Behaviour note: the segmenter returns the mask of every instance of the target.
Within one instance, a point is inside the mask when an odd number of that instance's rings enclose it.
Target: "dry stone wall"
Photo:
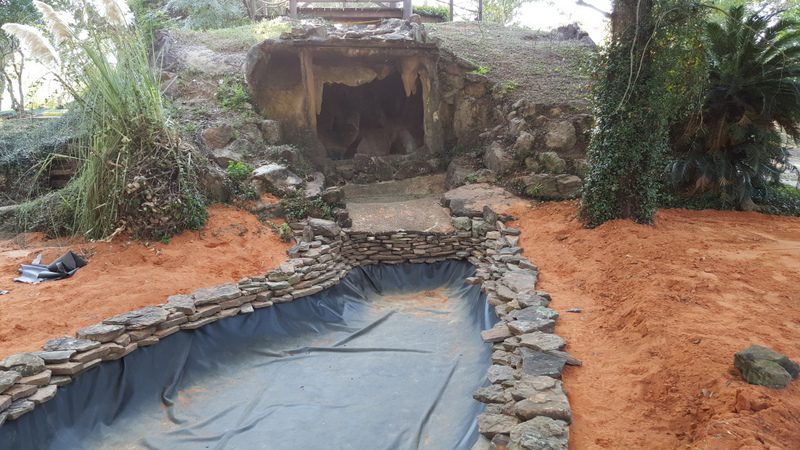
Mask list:
[[[483,219],[453,218],[457,231],[450,233],[407,231],[373,233],[342,230],[333,222],[314,218],[293,226],[298,243],[289,250],[289,258],[276,269],[261,275],[244,278],[240,282],[199,289],[190,294],[170,296],[165,303],[118,315],[78,331],[75,336],[65,336],[49,340],[40,352],[11,355],[0,362],[0,423],[17,419],[55,396],[58,388],[103,362],[117,360],[142,347],[150,346],[181,330],[193,330],[221,319],[313,295],[338,283],[352,268],[373,264],[434,263],[450,259],[467,260],[476,267],[476,274],[465,283],[480,284],[500,320],[494,327],[481,333],[483,340],[493,347],[492,364],[487,373],[487,384],[474,393],[474,399],[487,404],[485,412],[477,418],[484,445],[508,443],[510,449],[566,448],[571,412],[560,378],[564,364],[581,364],[564,351],[565,341],[553,333],[558,313],[548,307],[549,295],[535,289],[539,270],[524,256],[518,244],[519,230],[505,227],[487,206]]]

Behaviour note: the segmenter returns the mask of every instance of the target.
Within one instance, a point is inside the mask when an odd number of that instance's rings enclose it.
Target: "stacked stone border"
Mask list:
[[[353,268],[372,264],[435,263],[447,260],[467,260],[476,267],[476,275],[465,280],[468,284],[480,284],[500,319],[494,327],[482,332],[482,339],[493,347],[492,364],[487,374],[488,383],[474,394],[475,399],[488,405],[478,419],[479,431],[488,439],[510,442],[510,449],[539,448],[542,441],[554,448],[566,448],[571,411],[559,378],[564,365],[580,363],[563,351],[565,341],[553,333],[558,313],[547,307],[550,295],[534,290],[539,270],[520,253],[519,230],[505,227],[488,206],[482,218],[453,217],[454,233],[404,231],[373,233],[342,230],[333,222],[317,219],[293,225],[298,243],[288,251],[289,258],[275,270],[232,283],[199,289],[190,294],[170,296],[163,305],[147,307],[112,317],[78,331],[75,336],[65,336],[49,340],[40,352],[15,354],[0,362],[0,425],[7,420],[15,420],[54,397],[58,388],[70,383],[74,378],[104,362],[117,360],[140,348],[150,346],[181,330],[194,330],[218,320],[312,295],[336,284]]]

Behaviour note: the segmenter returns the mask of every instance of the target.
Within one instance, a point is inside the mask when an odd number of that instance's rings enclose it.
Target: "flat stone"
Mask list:
[[[564,421],[552,419],[548,417],[540,416],[514,426],[510,432],[510,444],[507,450],[567,450],[569,438],[568,424]]]
[[[517,294],[506,286],[501,284],[496,287],[495,293],[497,297],[506,302],[514,300],[517,298]]]
[[[36,405],[39,405],[48,401],[52,399],[56,395],[57,386],[53,385],[43,387],[39,388],[35,393],[27,399],[32,402]]]
[[[193,314],[196,310],[194,298],[190,295],[179,294],[168,297],[167,302],[165,305],[165,308],[181,312],[185,314]]]
[[[555,320],[560,316],[556,311],[546,307],[537,306],[535,307],[529,307],[522,309],[513,311],[508,314],[509,317],[514,319],[532,321],[544,319],[549,320]]]
[[[483,413],[478,416],[477,420],[480,433],[488,437],[492,437],[497,434],[510,434],[513,428],[519,424],[519,420],[515,417],[502,414]]]
[[[4,393],[8,389],[16,383],[21,377],[19,373],[15,371],[4,371],[0,370],[0,394]]]
[[[491,359],[493,364],[501,365],[505,365],[513,367],[519,367],[523,359],[518,355],[514,353],[501,350],[497,350],[492,353]]]
[[[517,335],[517,336],[538,331],[549,333],[553,332],[555,328],[555,323],[553,320],[541,319],[536,319],[532,320],[513,320],[508,323],[508,327],[512,334]]]
[[[517,301],[520,307],[526,309],[532,307],[538,307],[540,306],[545,307],[549,304],[550,300],[542,296],[535,294],[526,294],[517,296]]]
[[[501,365],[492,365],[487,372],[487,378],[491,384],[502,384],[506,382],[514,380],[514,369],[510,367]]]
[[[7,395],[0,395],[0,412],[4,411],[9,407],[12,402],[11,397]]]
[[[109,318],[103,321],[104,324],[120,325],[124,325],[127,330],[139,330],[157,325],[167,319],[169,312],[161,307],[155,306],[150,306]]]
[[[50,370],[45,370],[37,374],[30,376],[21,378],[17,383],[39,386],[47,385],[50,381],[52,373]]]
[[[77,351],[73,350],[61,350],[59,351],[48,351],[36,352],[36,355],[42,358],[46,364],[62,363],[68,361],[71,357]]]
[[[522,347],[520,349],[522,361],[522,374],[532,376],[547,376],[561,379],[561,373],[566,362],[565,359],[551,354]]]
[[[535,285],[538,277],[535,271],[515,271],[506,273],[499,281],[503,284],[515,292],[521,294],[526,294],[535,292]]]
[[[11,397],[13,402],[19,399],[25,398],[33,394],[38,388],[38,386],[30,385],[26,385],[17,383],[10,388],[5,391],[3,395],[7,395]]]
[[[537,331],[532,333],[524,334],[520,336],[520,345],[535,350],[548,351],[557,350],[561,350],[566,346],[566,342],[558,335]]]
[[[225,301],[235,299],[241,296],[241,292],[237,284],[231,283],[206,288],[202,288],[194,291],[192,295],[195,301],[195,305],[199,307],[200,306],[219,303]]]
[[[112,341],[125,332],[125,326],[120,325],[96,324],[79,330],[76,334],[76,336],[81,339],[87,339],[103,343]]]
[[[130,342],[137,342],[142,340],[152,335],[156,331],[157,327],[150,327],[144,329],[132,331],[129,332],[128,335],[130,339]],[[219,307],[215,305],[218,310]]]
[[[239,313],[242,314],[248,314],[254,312],[254,308],[252,304],[251,303],[247,303],[241,307]]]
[[[59,337],[61,338],[56,338],[49,341],[43,346],[43,350],[50,352],[55,351],[85,351],[99,347],[101,344],[95,341],[70,337]]]
[[[537,416],[545,416],[571,423],[571,411],[567,397],[563,390],[561,382],[552,378],[544,376],[525,376],[516,383],[510,392],[513,399],[517,401],[514,407],[515,414],[523,420],[528,420]]]
[[[111,352],[109,347],[104,345],[94,349],[84,352],[79,352],[74,355],[70,360],[82,363],[86,363],[94,360],[99,358],[103,358]]]
[[[45,370],[45,364],[43,359],[33,353],[20,353],[9,356],[0,362],[0,369],[7,370],[12,370],[18,373],[23,377],[25,377],[37,374]]]
[[[63,386],[68,384],[72,381],[72,377],[64,375],[58,375],[60,376],[55,376],[51,377],[50,384],[56,386]]]
[[[1,426],[6,422],[8,415],[6,411],[2,411],[1,413],[0,411],[0,426]]]
[[[5,412],[8,420],[15,420],[34,409],[35,405],[34,403],[28,400],[20,400],[12,403],[9,407]]]
[[[340,227],[334,222],[329,220],[315,218],[311,218],[307,222],[314,236],[320,236],[332,238],[338,237],[341,231]]]
[[[47,366],[51,370],[53,375],[67,375],[72,376],[80,372],[84,367],[84,363],[74,362],[66,362]]]
[[[512,336],[512,334],[508,327],[505,323],[499,322],[492,329],[481,331],[481,336],[484,342],[490,343],[501,342],[507,338]]]
[[[510,400],[510,398],[503,387],[493,383],[492,385],[480,388],[473,394],[473,398],[478,401],[484,403],[505,403]]]

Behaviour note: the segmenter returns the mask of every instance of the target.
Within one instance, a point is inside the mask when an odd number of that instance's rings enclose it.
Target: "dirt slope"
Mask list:
[[[800,449],[800,380],[781,391],[744,384],[732,368],[733,353],[753,343],[767,345],[800,361],[800,219],[732,212],[669,210],[658,212],[655,226],[644,226],[622,221],[610,222],[594,230],[583,229],[575,217],[577,209],[574,203],[552,203],[517,210],[526,255],[541,268],[541,288],[553,294],[553,307],[563,313],[556,331],[568,341],[568,350],[584,361],[582,368],[568,368],[564,375],[575,417],[571,430],[571,449],[741,449]],[[580,314],[562,312],[573,307],[584,308]]]
[[[62,335],[72,335],[77,329],[100,321],[105,318],[144,306],[163,303],[169,295],[189,292],[200,287],[236,281],[245,276],[262,273],[276,266],[286,258],[287,244],[280,242],[276,234],[250,214],[230,207],[214,206],[209,209],[210,219],[208,225],[200,232],[187,232],[175,237],[166,245],[159,243],[146,244],[117,238],[113,243],[64,242],[44,240],[40,235],[21,235],[12,240],[0,241],[0,290],[10,290],[10,294],[0,296],[0,359],[14,352],[37,351],[48,339]],[[43,262],[50,262],[68,250],[90,254],[89,264],[69,279],[30,285],[12,282],[21,263],[29,263],[38,252],[43,252]]]

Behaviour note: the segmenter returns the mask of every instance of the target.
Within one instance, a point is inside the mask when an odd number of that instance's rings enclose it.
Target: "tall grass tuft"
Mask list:
[[[73,32],[70,39],[60,39],[59,47],[68,66],[59,72],[59,78],[74,97],[88,131],[79,143],[77,153],[69,156],[79,159],[79,169],[68,187],[72,193],[69,208],[74,211],[74,230],[90,238],[103,238],[123,228],[140,237],[162,237],[187,228],[198,228],[204,224],[206,216],[204,205],[197,188],[196,174],[191,159],[191,151],[183,148],[170,126],[162,100],[157,73],[150,67],[145,36],[129,20],[128,6],[119,0],[96,1],[100,6],[94,12],[106,22],[88,28],[82,39],[74,38],[80,34]]]

